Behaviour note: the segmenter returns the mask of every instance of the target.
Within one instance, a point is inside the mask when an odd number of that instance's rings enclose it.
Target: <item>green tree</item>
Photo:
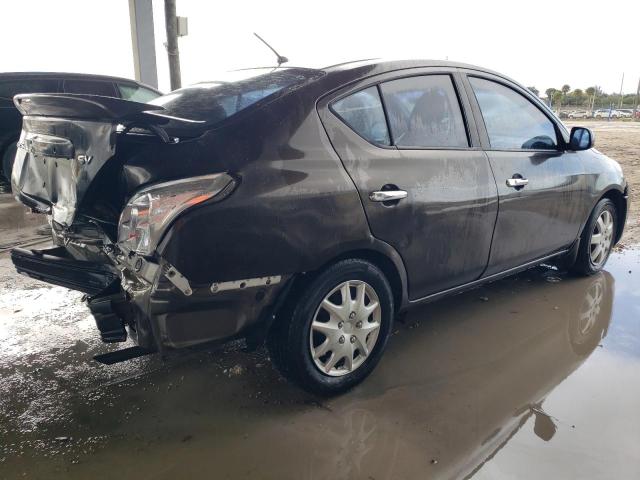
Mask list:
[[[554,108],[559,109],[561,105],[562,101],[564,95],[562,91],[555,90],[553,93],[552,98]]]
[[[584,103],[585,99],[585,95],[582,89],[575,89],[569,95],[573,104],[577,105],[581,105]]]
[[[596,92],[597,92],[596,87],[588,87],[585,91],[588,97],[587,99],[587,103],[590,109],[595,109],[595,97],[594,99]]]
[[[532,86],[531,87],[527,87],[534,95],[539,96],[539,91],[536,87]]]
[[[564,84],[561,88],[562,93],[566,96],[570,91],[571,89],[569,85],[568,84]]]

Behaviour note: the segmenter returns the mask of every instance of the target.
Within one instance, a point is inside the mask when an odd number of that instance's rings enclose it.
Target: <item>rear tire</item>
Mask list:
[[[576,260],[571,269],[571,271],[580,275],[591,275],[596,273],[601,270],[604,266],[614,245],[618,224],[618,218],[616,208],[613,202],[607,198],[600,200],[593,210],[580,238],[580,244]]]
[[[3,175],[8,182],[11,183],[11,173],[17,149],[17,142],[10,143],[5,150],[2,157],[2,162],[1,166]]]
[[[321,273],[290,301],[278,317],[269,335],[268,344],[272,359],[283,375],[307,391],[322,395],[332,395],[346,391],[364,380],[373,370],[382,356],[392,327],[394,307],[392,290],[385,276],[375,265],[360,259],[347,259],[334,264]]]

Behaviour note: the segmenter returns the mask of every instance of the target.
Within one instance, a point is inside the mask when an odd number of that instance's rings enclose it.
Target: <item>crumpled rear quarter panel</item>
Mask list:
[[[195,208],[177,220],[159,248],[160,254],[192,282],[201,283],[301,272],[316,268],[346,249],[363,247],[372,241],[358,193],[334,151],[318,118],[312,96],[290,95],[286,100],[259,111],[241,124],[212,132],[203,142],[202,151],[216,159],[224,169],[239,179],[236,191],[223,201]]]

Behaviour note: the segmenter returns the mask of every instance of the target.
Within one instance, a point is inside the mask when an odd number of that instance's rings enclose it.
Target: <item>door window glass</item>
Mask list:
[[[135,85],[123,84],[117,84],[118,89],[122,98],[128,100],[145,103],[156,98],[160,96],[160,94],[152,90],[139,86]]]
[[[539,149],[552,150],[557,148],[557,138],[554,125],[545,114],[530,101],[520,94],[513,90],[496,82],[474,77],[468,77],[480,107],[489,138],[490,144],[493,149]]]
[[[336,102],[331,106],[332,110],[348,125],[356,132],[370,142],[381,145],[389,145],[390,143],[384,112],[377,87],[373,86],[355,93]]]
[[[64,91],[67,93],[86,94],[116,97],[116,93],[113,84],[110,82],[86,80],[64,80]]]
[[[469,143],[459,102],[450,75],[428,75],[399,79],[380,84],[388,116],[394,145],[401,147],[428,147],[433,148],[468,147]]]

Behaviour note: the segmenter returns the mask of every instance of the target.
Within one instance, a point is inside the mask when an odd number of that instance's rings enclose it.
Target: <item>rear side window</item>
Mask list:
[[[67,93],[86,94],[106,96],[113,97],[117,97],[113,83],[101,81],[83,80],[64,80],[64,91]]]
[[[450,75],[429,75],[405,78],[382,83],[381,88],[389,120],[394,145],[401,147],[460,148],[469,146],[468,139],[460,106]]]
[[[373,86],[350,95],[332,104],[331,108],[339,117],[357,133],[370,142],[381,145],[390,145],[390,141],[384,112],[377,87]]]
[[[10,80],[0,82],[0,98],[4,98],[10,100],[17,94],[34,93],[54,93],[58,92],[58,80],[52,79],[23,79],[19,80]]]
[[[468,77],[479,105],[487,131],[491,147],[495,149],[535,149],[552,150],[557,148],[557,139],[555,127],[551,120],[537,107],[529,100],[514,90],[496,82],[475,77]]]
[[[121,98],[142,103],[146,103],[160,96],[157,92],[140,86],[127,84],[116,84],[119,91]]]

